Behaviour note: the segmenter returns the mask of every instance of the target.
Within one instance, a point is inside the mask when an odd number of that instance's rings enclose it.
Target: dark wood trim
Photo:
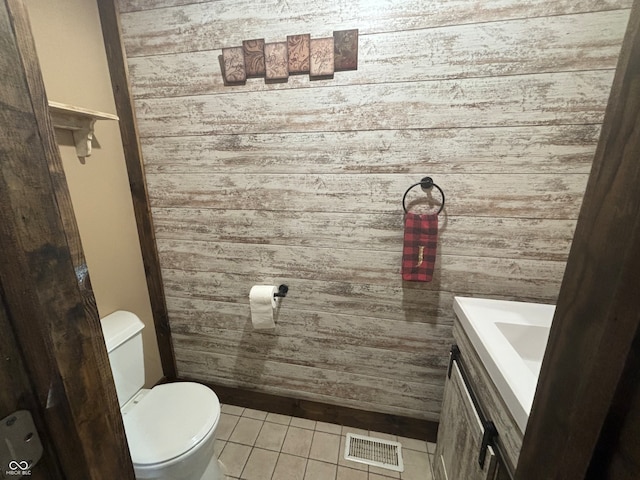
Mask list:
[[[151,213],[144,169],[132,98],[130,93],[125,50],[121,40],[121,29],[117,2],[113,0],[101,0],[97,2],[99,12],[114,96],[124,151],[141,249],[160,355],[164,376],[170,379],[176,378],[177,373],[164,291],[152,217]]]
[[[606,420],[601,433],[586,478],[597,480],[637,480],[640,476],[640,332],[636,332],[633,345],[624,371]]]
[[[275,413],[342,425],[423,440],[435,443],[437,438],[437,422],[389,414],[367,411],[313,401],[292,398],[274,395],[256,391],[217,385],[207,384],[217,395],[221,403],[235,405]],[[191,381],[186,378],[179,381]]]
[[[90,285],[81,281],[84,261],[59,153],[49,115],[47,100],[26,9],[22,0],[5,0],[0,6],[0,35],[3,47],[3,87],[0,91],[0,127],[4,134],[0,167],[0,282],[10,324],[35,393],[37,409],[44,420],[47,435],[53,445],[64,477],[70,479],[120,478],[133,480],[134,475],[106,350]]]
[[[561,288],[549,341],[516,475],[517,480],[596,478],[586,476],[602,431],[607,430],[608,416],[616,404],[614,396],[627,382],[623,373],[632,352],[631,348],[640,323],[640,296],[638,292],[640,265],[640,90],[640,2],[636,0],[631,11],[629,24],[622,48],[599,142]],[[640,454],[637,438],[634,450]],[[621,395],[634,394],[629,389]]]
[[[0,364],[0,409],[0,417],[3,418],[18,410],[30,410],[43,447],[43,456],[31,470],[30,480],[65,480],[56,453],[55,446],[51,441],[47,423],[41,410],[27,371],[26,366],[12,327],[2,293],[0,288],[0,350],[3,360]]]

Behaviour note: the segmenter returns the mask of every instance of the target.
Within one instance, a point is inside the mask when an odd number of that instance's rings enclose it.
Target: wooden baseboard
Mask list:
[[[210,384],[205,384],[215,392],[221,403],[234,405],[276,413],[342,425],[423,440],[436,443],[438,423],[426,420],[362,410],[312,401],[292,398],[243,389]],[[181,378],[177,381],[192,381],[189,379]]]

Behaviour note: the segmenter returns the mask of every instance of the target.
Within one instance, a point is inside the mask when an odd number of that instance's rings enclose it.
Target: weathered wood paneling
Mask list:
[[[151,201],[153,207],[190,207],[224,209],[284,211],[297,211],[312,215],[316,212],[337,212],[394,213],[402,218],[402,197],[407,187],[417,181],[415,175],[301,175],[266,175],[253,173],[248,175],[235,174],[229,175],[147,174],[149,188],[154,191]],[[445,209],[447,215],[467,215],[501,217],[550,218],[572,218],[581,201],[586,182],[586,174],[565,175],[527,174],[484,174],[470,175],[442,174],[437,177],[438,185],[445,185],[447,198]],[[434,207],[440,205],[441,198],[437,192],[429,198],[418,189],[413,189],[406,198],[406,205],[414,210],[434,211]]]
[[[142,139],[146,173],[183,173],[198,174],[259,172],[263,174],[324,173],[395,173],[431,174],[450,173],[553,173],[560,174],[581,173],[588,174],[600,131],[599,124],[575,125],[472,128],[360,131],[338,132],[308,132],[242,135],[234,134],[204,136],[154,137]]]
[[[628,14],[628,10],[615,10],[610,12],[528,19],[480,24],[390,32],[361,36],[359,44],[358,70],[337,75],[330,81],[321,83],[310,81],[308,76],[294,76],[286,83],[266,83],[262,81],[250,81],[245,85],[230,88],[224,85],[217,59],[219,50],[137,57],[130,60],[134,91],[138,97],[164,97],[251,91],[333,85],[373,84],[382,79],[386,82],[420,81],[537,73],[543,72],[614,68]],[[538,48],[540,38],[544,38],[545,49]]]
[[[527,1],[505,0],[490,2],[460,0],[434,2],[423,0],[398,1],[390,0],[357,1],[339,0],[312,2],[305,0],[294,2],[280,0],[264,2],[250,0],[218,1],[187,5],[177,8],[165,8],[122,15],[124,37],[130,57],[138,56],[219,49],[228,45],[241,45],[242,40],[253,38],[283,39],[292,32],[311,32],[319,38],[333,31],[358,27],[361,35],[428,28],[447,25],[476,24],[500,20],[550,16],[630,7],[631,0],[566,0],[562,1],[532,0]]]
[[[345,281],[305,280],[297,278],[295,282],[295,295],[289,295],[280,308],[295,311],[307,311],[324,312],[341,314],[345,312],[366,312],[366,316],[394,320],[405,320],[417,323],[430,323],[440,325],[451,325],[453,318],[452,305],[453,293],[440,290],[428,290],[422,285],[404,289],[400,282],[393,285],[357,284]],[[200,272],[166,269],[164,273],[165,286],[174,295],[167,300],[174,315],[184,315],[186,311],[198,311],[209,315],[214,318],[227,312],[224,303],[234,313],[238,312],[239,305],[248,305],[247,292],[254,283],[271,284],[279,284],[292,279],[266,275],[241,275],[229,273]],[[231,283],[235,288],[228,288]]]
[[[263,275],[285,275],[292,280],[299,279],[334,281],[383,285],[400,285],[400,252],[390,252],[371,250],[311,249],[307,247],[262,245],[167,240],[160,241],[158,246],[162,263],[167,269],[222,273],[229,272],[252,276],[257,270]],[[434,281],[421,288],[459,292],[504,292],[512,295],[525,294],[550,301],[556,297],[565,263],[526,259],[505,259],[488,257],[452,256],[438,254],[438,268],[434,274]],[[483,285],[473,285],[477,281],[490,283]],[[412,288],[412,283],[405,288]]]
[[[286,319],[284,314],[279,320],[280,326],[273,332],[256,331],[251,328],[248,308],[244,308],[245,313],[240,324],[245,330],[226,330],[217,322],[204,327],[190,322],[184,326],[178,319],[174,322],[176,345],[202,352],[213,351],[228,355],[241,355],[258,359],[262,358],[283,363],[312,366],[320,364],[326,369],[356,373],[393,379],[397,378],[397,364],[401,363],[405,370],[404,379],[440,386],[446,361],[451,332],[449,328],[419,328],[410,324],[390,325],[379,330],[392,333],[383,343],[361,341],[373,330],[377,330],[382,321],[370,322],[356,328],[341,328],[349,316],[324,316],[331,321],[319,322],[316,317],[323,318],[322,314],[290,315]],[[424,356],[424,350],[439,352],[442,358]],[[305,335],[305,329],[313,325],[316,329],[313,336]],[[344,335],[344,340],[339,343],[335,341],[336,335]],[[398,348],[402,342],[409,343],[409,348]],[[401,331],[402,335],[392,334]]]
[[[304,131],[323,131],[475,127],[601,123],[613,75],[613,70],[604,70],[468,79],[327,87],[293,89],[154,99],[139,99],[136,103],[140,133],[143,137],[243,133],[274,133]]]
[[[227,386],[433,420],[438,419],[453,315],[451,306],[454,294],[544,302],[555,302],[597,139],[631,1],[503,0],[492,2],[402,0],[291,2],[130,0],[121,2],[123,37],[127,50],[147,178],[180,376]],[[298,32],[321,37],[341,28],[360,28],[359,69],[316,82],[305,76],[292,76],[286,83],[269,84],[252,78],[244,86],[223,86],[219,68],[220,49],[253,37],[276,41]],[[441,219],[435,278],[431,283],[402,282],[399,275],[402,244],[402,196],[407,187],[430,174],[448,195]],[[275,332],[254,332],[250,326],[248,292],[253,284],[289,284],[289,296],[282,300]],[[407,198],[414,212],[438,206],[439,194],[431,201],[417,188]]]
[[[153,213],[158,237],[164,239],[303,246],[311,248],[334,248],[337,244],[343,249],[363,247],[362,239],[367,238],[368,248],[398,253],[403,237],[403,218],[396,213],[387,214],[320,212],[307,213],[296,211],[242,210],[219,210],[203,208],[156,208]],[[441,254],[509,258],[533,258],[545,260],[564,260],[572,238],[575,219],[507,218],[464,216],[447,216],[439,227],[440,237],[438,249]],[[494,235],[497,230],[503,232],[499,239]]]
[[[625,6],[629,6],[631,2],[622,2],[614,0],[598,1],[593,0],[581,2],[563,0],[549,4],[543,0],[532,1],[528,0],[526,6],[529,16],[558,14],[559,12],[570,13],[578,11],[603,10]],[[121,12],[130,12],[167,7],[211,2],[217,0],[120,0]],[[512,0],[495,1],[493,5],[481,6],[488,9],[486,14],[490,20],[504,14],[506,18],[519,18],[518,14],[522,15],[522,7],[517,7]],[[442,7],[430,6],[427,2],[414,1],[405,3],[409,5],[415,4],[416,11],[421,5],[425,12],[430,7],[429,13],[432,14],[438,11],[443,15],[447,13]],[[468,5],[463,1],[449,2],[450,8],[460,12],[460,8],[479,8],[479,5]],[[272,6],[276,9],[280,2],[271,2]],[[387,5],[393,4],[387,1]],[[479,16],[478,12],[472,12]],[[457,22],[462,23],[463,19]]]
[[[219,384],[269,391],[276,394],[294,395],[300,398],[335,403],[360,409],[380,410],[382,404],[386,409],[395,411],[399,414],[432,420],[436,420],[442,397],[442,387],[436,387],[423,382],[416,383],[406,381],[398,374],[395,379],[388,379],[344,372],[339,372],[318,367],[310,367],[247,357],[242,354],[232,356],[211,352],[202,352],[176,347],[178,370],[185,373],[190,378],[206,381],[214,371]]]

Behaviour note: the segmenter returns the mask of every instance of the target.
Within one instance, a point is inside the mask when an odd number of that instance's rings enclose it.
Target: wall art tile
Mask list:
[[[252,40],[247,40],[243,41],[243,49],[246,74],[248,78],[253,77],[261,77],[265,76],[265,60],[264,53],[265,39],[254,39]]]
[[[224,70],[223,74],[226,82],[230,84],[236,84],[246,82],[246,75],[243,50],[243,47],[231,47],[229,48],[223,48],[222,53]]]
[[[287,80],[289,75],[288,68],[287,42],[266,43],[264,50],[265,56],[266,78],[268,80]]]
[[[329,77],[333,76],[334,70],[334,37],[327,37],[329,38],[313,39],[310,40],[310,77]]]
[[[310,34],[305,34],[303,35],[295,35],[287,36],[288,54],[288,66],[290,74],[305,73],[309,72],[310,39]]]
[[[353,70],[357,70],[358,56],[358,29],[351,29],[353,30],[333,31],[334,41],[334,65],[335,71]]]

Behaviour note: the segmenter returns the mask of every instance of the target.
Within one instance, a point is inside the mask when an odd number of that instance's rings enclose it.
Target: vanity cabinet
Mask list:
[[[457,320],[454,324],[454,337],[456,344],[452,349],[449,369],[446,380],[433,467],[435,480],[506,480],[511,479],[516,466],[522,442],[523,434],[508,410],[470,341]]]
[[[495,477],[496,467],[496,457],[493,449],[490,445],[482,449],[482,442],[485,435],[485,429],[472,399],[471,394],[465,384],[458,362],[454,360],[451,365],[445,387],[443,404],[434,459],[434,473],[436,480],[490,480]],[[482,459],[484,463],[481,467],[479,460],[480,451],[483,450]]]

